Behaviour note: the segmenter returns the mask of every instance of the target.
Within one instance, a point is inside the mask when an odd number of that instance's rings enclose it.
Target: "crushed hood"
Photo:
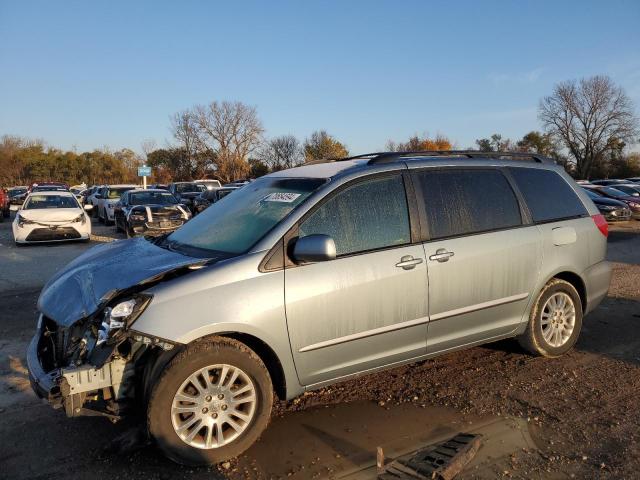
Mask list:
[[[68,326],[94,313],[121,291],[140,284],[151,282],[170,272],[183,267],[207,262],[207,260],[187,256],[161,248],[142,238],[118,241],[94,247],[78,257],[54,275],[44,287],[38,301],[38,310],[61,325]]]

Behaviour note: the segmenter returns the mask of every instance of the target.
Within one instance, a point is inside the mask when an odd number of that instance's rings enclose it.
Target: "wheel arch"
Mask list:
[[[258,355],[265,365],[271,377],[273,387],[279,399],[284,400],[287,398],[287,383],[284,370],[279,358],[273,349],[269,345],[259,338],[250,334],[238,332],[223,332],[213,335],[213,339],[216,336],[230,338],[239,341],[251,349]]]
[[[580,298],[583,312],[587,311],[587,292],[586,285],[584,281],[580,275],[572,271],[567,270],[563,270],[553,275],[549,278],[545,284],[553,278],[557,278],[565,281],[571,284],[577,291]]]

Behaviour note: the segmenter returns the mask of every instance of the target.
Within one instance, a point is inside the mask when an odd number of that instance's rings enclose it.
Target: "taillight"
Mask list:
[[[608,237],[608,225],[604,216],[600,214],[596,214],[591,216],[595,224],[602,234],[606,237]]]

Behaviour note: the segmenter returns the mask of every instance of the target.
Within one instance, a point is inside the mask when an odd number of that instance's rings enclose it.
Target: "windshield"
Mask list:
[[[157,204],[164,205],[177,204],[178,202],[172,194],[168,192],[139,192],[137,193],[129,194],[130,200],[131,205],[142,205]]]
[[[113,199],[119,199],[124,192],[134,189],[134,187],[123,187],[119,188],[110,188],[108,192],[108,197],[106,198]]]
[[[207,188],[204,185],[187,183],[185,184],[176,184],[176,191],[179,193],[202,192]]]
[[[215,203],[169,236],[166,241],[168,246],[181,250],[195,250],[199,255],[208,256],[222,253],[229,254],[237,254],[244,253],[326,181],[325,179],[307,179],[263,177]]]
[[[28,199],[23,208],[24,209],[40,209],[63,208],[80,208],[74,196],[48,195],[31,195]]]

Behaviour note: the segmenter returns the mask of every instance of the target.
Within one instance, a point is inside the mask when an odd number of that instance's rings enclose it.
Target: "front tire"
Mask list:
[[[259,437],[269,422],[273,400],[273,390],[269,373],[261,359],[245,345],[232,339],[217,337],[209,340],[197,342],[189,346],[172,360],[154,386],[150,397],[148,409],[148,424],[149,432],[165,455],[172,460],[183,465],[196,466],[217,463],[239,455],[252,445]]]
[[[529,323],[524,334],[518,338],[519,342],[524,349],[533,354],[552,358],[560,356],[569,351],[576,344],[582,325],[583,311],[580,297],[574,286],[568,282],[554,277],[544,287],[540,293],[531,311]]]

